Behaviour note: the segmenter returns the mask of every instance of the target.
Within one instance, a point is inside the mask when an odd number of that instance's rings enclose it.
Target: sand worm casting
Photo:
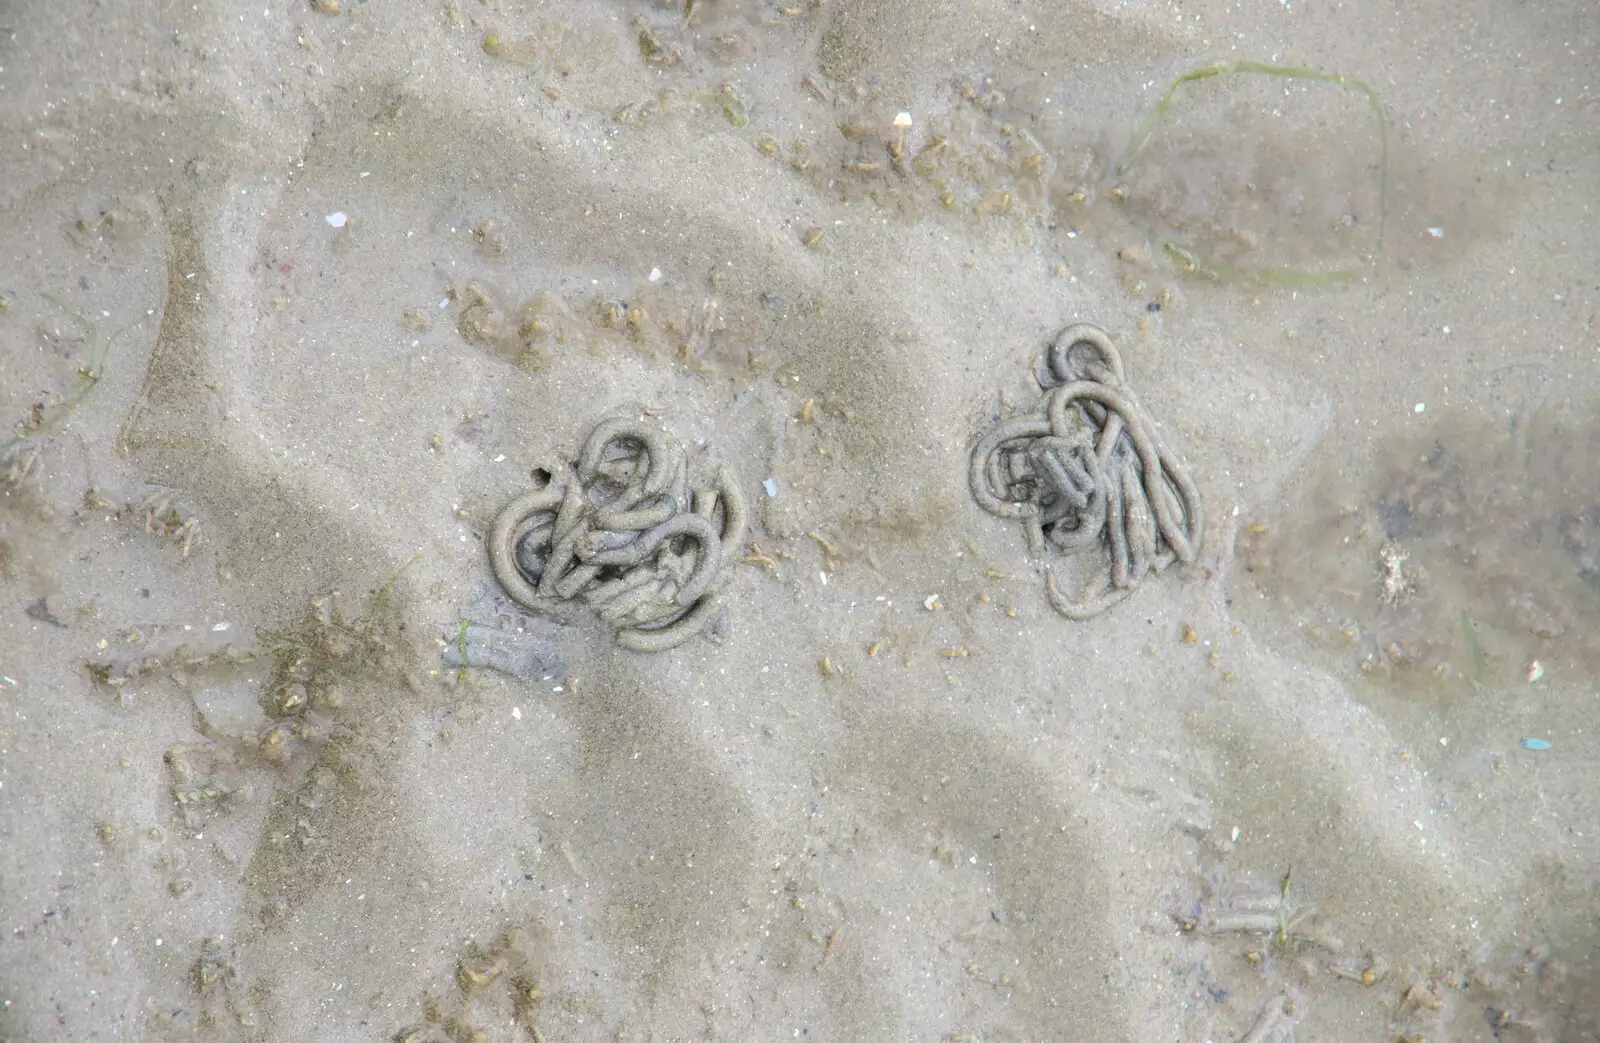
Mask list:
[[[1198,494],[1184,468],[1157,440],[1153,423],[1128,386],[1120,356],[1103,329],[1079,323],[1062,331],[1036,369],[1039,382],[1047,392],[1041,414],[1003,419],[972,448],[968,484],[977,503],[992,515],[1022,522],[1030,554],[1037,557],[1054,552],[1090,581],[1057,581],[1054,565],[1046,564],[1046,591],[1052,607],[1068,618],[1082,620],[1098,615],[1130,595],[1144,577],[1175,562],[1192,563],[1200,551],[1204,523]],[[1103,570],[1094,563],[1109,558]]]
[[[720,610],[719,591],[744,539],[747,515],[744,500],[729,469],[720,465],[709,487],[689,489],[685,453],[663,432],[640,421],[612,417],[597,424],[584,443],[577,464],[544,468],[549,477],[541,487],[516,497],[498,513],[487,543],[491,565],[499,584],[516,602],[540,615],[570,622],[576,606],[586,606],[616,631],[618,645],[642,653],[674,648],[703,631]]]

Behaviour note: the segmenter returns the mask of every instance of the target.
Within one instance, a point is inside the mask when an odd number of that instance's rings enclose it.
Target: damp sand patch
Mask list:
[[[1136,128],[1115,166],[1109,196],[1152,236],[1163,260],[1181,273],[1224,283],[1253,283],[1292,287],[1353,280],[1380,248],[1387,216],[1388,147],[1386,118],[1378,93],[1357,78],[1308,68],[1230,60],[1192,70],[1174,79]]]

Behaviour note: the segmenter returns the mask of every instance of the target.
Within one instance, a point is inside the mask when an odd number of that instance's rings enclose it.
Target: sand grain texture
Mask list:
[[[0,562],[0,1040],[981,1040],[1592,1039],[1600,1009],[1600,478],[1595,461],[1600,24],[1581,2],[1496,13],[1442,2],[1383,12],[1343,7],[707,0],[226,5],[12,3],[0,13]],[[645,416],[685,444],[693,467],[728,462],[753,503],[750,559],[735,569],[718,633],[656,657],[618,652],[600,627],[529,622],[494,587],[482,541],[497,510],[607,415]],[[1209,530],[1200,562],[1151,578],[1109,615],[1078,625],[1052,614],[1017,526],[983,514],[966,493],[967,452],[990,424],[1037,404],[1033,365],[1059,328],[1081,320],[1112,331],[1141,400],[1202,491]],[[1385,170],[1364,100],[1326,84],[1229,75],[1193,92],[1119,174],[1132,131],[1174,77],[1214,61],[1297,64],[1371,83],[1388,117]],[[459,666],[468,633],[540,674]]]

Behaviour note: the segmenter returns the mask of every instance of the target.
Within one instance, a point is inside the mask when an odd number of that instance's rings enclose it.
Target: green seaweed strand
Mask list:
[[[1381,249],[1387,218],[1388,170],[1387,124],[1382,104],[1376,91],[1363,81],[1341,74],[1324,73],[1307,67],[1278,65],[1246,60],[1229,60],[1194,69],[1181,75],[1169,85],[1152,108],[1141,121],[1115,167],[1115,176],[1121,177],[1164,119],[1180,91],[1190,83],[1227,75],[1257,75],[1325,83],[1357,91],[1365,96],[1377,121],[1380,147],[1378,243]],[[1176,258],[1185,273],[1220,282],[1250,282],[1293,288],[1353,280],[1358,273],[1350,270],[1323,272],[1273,267],[1238,269],[1210,264],[1193,250],[1174,241],[1163,239],[1160,246]]]
[[[59,310],[83,331],[88,340],[88,361],[78,369],[73,386],[59,402],[44,410],[37,420],[25,425],[21,433],[0,445],[0,460],[4,459],[30,439],[59,430],[102,379],[104,367],[114,344],[139,323],[129,323],[101,340],[98,323],[79,313],[63,300],[49,293],[40,293],[41,297]]]

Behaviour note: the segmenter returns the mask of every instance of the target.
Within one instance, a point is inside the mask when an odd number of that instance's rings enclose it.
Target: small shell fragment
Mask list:
[[[1537,659],[1533,659],[1530,663],[1527,670],[1527,682],[1531,684],[1538,681],[1543,677],[1545,672],[1541,662]]]
[[[892,124],[897,128],[910,128],[913,124],[913,120],[911,114],[905,111],[901,111],[895,117]]]

